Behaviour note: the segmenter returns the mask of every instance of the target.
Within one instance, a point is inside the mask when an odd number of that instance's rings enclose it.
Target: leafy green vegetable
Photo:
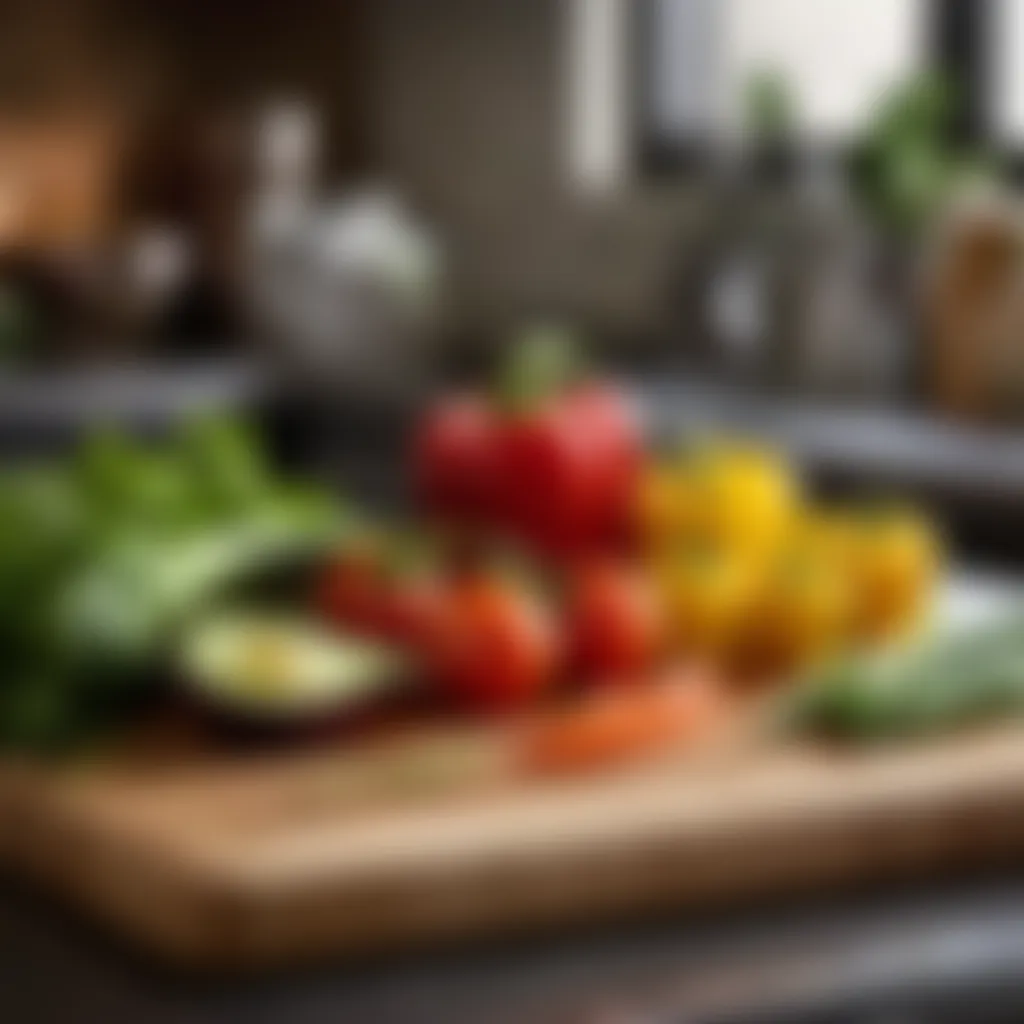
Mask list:
[[[861,145],[853,169],[853,185],[862,202],[880,223],[896,235],[913,237],[941,207],[955,190],[972,180],[992,180],[996,169],[983,156],[954,143],[952,129],[959,102],[958,90],[945,77],[928,71],[913,77],[890,91],[881,103]]]
[[[180,435],[161,445],[143,445],[112,429],[94,433],[69,460],[8,470],[0,478],[0,642],[7,661],[0,685],[0,745],[47,750],[77,738],[123,706],[143,699],[157,674],[152,669],[178,629],[227,588],[335,543],[347,521],[330,495],[277,478],[253,435],[244,425],[232,420],[206,418],[187,424]]]
[[[265,495],[270,475],[264,456],[250,428],[240,421],[205,417],[188,424],[183,435],[184,458],[198,487],[197,498],[209,514],[230,514]]]
[[[985,718],[1024,711],[1024,619],[1015,617],[992,625],[926,641],[908,650],[895,649],[860,656],[831,666],[799,690],[794,701],[785,709],[787,722],[797,729],[840,737],[865,740],[942,731]]]

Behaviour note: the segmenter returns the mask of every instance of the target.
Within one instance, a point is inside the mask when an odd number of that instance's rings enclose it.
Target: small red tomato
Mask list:
[[[432,573],[389,569],[379,557],[366,551],[344,555],[328,568],[320,582],[318,602],[326,617],[340,629],[411,647],[419,647],[432,627],[443,593],[440,580]]]
[[[480,396],[467,394],[446,399],[429,413],[417,432],[413,453],[413,471],[417,493],[428,509],[442,516],[471,521],[484,519],[492,512],[492,458],[494,426],[490,405]]]
[[[368,549],[347,552],[334,559],[325,569],[317,584],[316,602],[326,618],[339,627],[358,632],[371,632],[377,617],[379,598],[379,567],[376,556]]]
[[[441,583],[433,577],[413,574],[405,577],[397,576],[388,581],[384,587],[378,611],[378,636],[382,639],[419,649],[427,640],[438,616],[443,600],[443,589]]]
[[[527,589],[500,578],[479,574],[454,582],[428,640],[427,657],[439,686],[460,703],[485,710],[505,710],[522,707],[538,697],[553,683],[559,660],[558,633],[545,605]]]
[[[610,560],[584,565],[576,574],[570,587],[567,628],[573,667],[587,679],[613,680],[635,678],[651,667],[663,650],[666,628],[664,611],[655,589],[637,568]]]

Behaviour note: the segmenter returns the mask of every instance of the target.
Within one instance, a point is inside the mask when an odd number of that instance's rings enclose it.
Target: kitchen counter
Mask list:
[[[555,1024],[598,1021],[834,1021],[855,1024],[884,1021],[1024,1021],[1024,873],[1016,872],[805,899],[704,917],[677,914],[643,924],[610,926],[547,937],[444,950],[355,965],[336,963],[271,977],[200,979],[169,975],[11,878],[0,881],[0,1017],[12,1024],[223,1024],[267,1022],[353,1024]],[[864,448],[873,458],[894,460],[904,448],[889,446],[872,417],[821,432],[807,410],[769,408],[755,425],[745,403],[731,415],[726,397],[701,395],[675,384],[648,392],[650,412],[664,429],[720,423],[787,440],[811,461],[828,459],[835,445],[866,437]],[[994,452],[980,436],[976,448],[961,452],[963,468],[970,465],[994,487],[1015,482],[1021,452],[1006,447]],[[186,389],[199,403],[251,404],[263,385],[229,373],[215,391]],[[68,385],[68,401],[92,403],[84,414],[76,405],[73,418],[90,420],[111,408],[107,382],[84,394]],[[907,452],[919,444],[948,450],[950,441],[909,425]],[[23,396],[19,409],[52,422],[39,405]],[[975,462],[983,447],[990,451],[989,462]],[[118,394],[137,394],[130,380]],[[137,406],[144,413],[155,408],[148,399]],[[180,394],[161,391],[177,407]],[[845,464],[851,453],[836,451],[835,458]],[[382,459],[368,459],[383,474]]]

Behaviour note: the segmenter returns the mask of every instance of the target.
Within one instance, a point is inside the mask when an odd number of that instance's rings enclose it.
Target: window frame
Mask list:
[[[987,87],[982,46],[989,12],[987,0],[929,0],[931,7],[928,17],[925,65],[947,74],[958,86],[958,101],[954,132],[959,140],[975,142],[982,138]],[[654,9],[659,0],[633,0],[630,11],[631,23],[629,28],[632,144],[635,163],[642,177],[655,178],[692,172],[709,167],[709,152],[706,141],[697,134],[686,140],[670,140],[661,136],[654,122],[655,64],[653,58]]]

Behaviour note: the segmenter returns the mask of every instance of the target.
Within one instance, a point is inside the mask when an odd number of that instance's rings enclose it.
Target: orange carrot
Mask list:
[[[647,685],[614,688],[586,695],[579,703],[554,711],[538,720],[527,733],[523,754],[528,769],[541,772],[561,773],[600,767],[633,759],[700,738],[707,734],[722,712],[722,694],[717,680],[702,668],[677,669]]]

